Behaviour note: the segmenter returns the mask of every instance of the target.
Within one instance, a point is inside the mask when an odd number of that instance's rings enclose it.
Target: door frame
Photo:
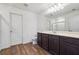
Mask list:
[[[18,13],[11,12],[9,13],[10,17],[10,32],[9,30],[10,34],[10,46],[12,46],[11,40],[12,36],[11,38],[12,34],[11,32],[12,30],[12,15],[16,15],[21,16],[22,20],[21,18],[22,28],[22,43],[20,44],[23,44],[23,15]],[[14,45],[16,45],[15,43]]]

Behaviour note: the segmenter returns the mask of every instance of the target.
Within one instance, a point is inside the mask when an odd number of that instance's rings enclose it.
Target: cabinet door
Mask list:
[[[58,36],[50,35],[49,38],[49,52],[53,54],[59,54],[59,37]]]
[[[45,48],[43,49],[48,50],[48,34],[44,34],[43,32],[42,37],[42,48]]]
[[[38,37],[37,38],[37,42],[39,46],[42,46],[41,41],[42,37],[42,33],[38,33],[37,35]]]
[[[79,47],[76,45],[69,43],[66,42],[62,40],[60,40],[60,54],[63,55],[79,55]]]

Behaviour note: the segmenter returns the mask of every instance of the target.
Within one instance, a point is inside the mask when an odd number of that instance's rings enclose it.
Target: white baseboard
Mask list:
[[[3,49],[9,48],[11,46],[6,45],[7,46],[2,46],[0,49],[0,51]],[[29,42],[23,42],[23,44],[32,43],[32,41],[27,41]],[[14,45],[10,45],[12,46]]]
[[[23,44],[29,43],[33,41],[29,41],[27,42],[23,42]]]
[[[0,51],[3,49],[9,48],[11,46],[3,46],[5,47],[1,47]]]

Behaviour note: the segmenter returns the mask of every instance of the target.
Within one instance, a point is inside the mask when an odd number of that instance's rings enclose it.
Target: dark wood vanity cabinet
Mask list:
[[[37,36],[37,42],[39,46],[48,51],[48,34],[40,33],[37,34],[38,38]]]
[[[55,35],[49,35],[49,51],[51,54],[55,54],[58,55],[59,53],[59,37]]]
[[[39,46],[42,46],[42,33],[37,33],[37,42]]]
[[[65,36],[55,35],[51,34],[53,35],[50,34],[40,33],[38,33],[38,37],[37,42],[38,40],[38,45],[42,47],[44,49],[50,52],[51,54],[56,55],[79,55],[79,38],[74,38]]]
[[[61,46],[60,47],[60,55],[79,55],[79,47],[78,47],[74,45],[68,44],[70,43],[63,42]]]
[[[79,39],[75,38],[67,37],[62,37],[64,36],[60,37],[60,55],[79,55]]]
[[[46,34],[42,33],[42,48],[45,48],[43,49],[48,50],[48,34]]]

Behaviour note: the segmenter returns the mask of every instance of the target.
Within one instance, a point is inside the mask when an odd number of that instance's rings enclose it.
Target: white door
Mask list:
[[[9,14],[11,15],[11,28],[10,32],[11,36],[11,45],[22,44],[23,37],[22,30],[22,15],[17,14],[13,13]]]

